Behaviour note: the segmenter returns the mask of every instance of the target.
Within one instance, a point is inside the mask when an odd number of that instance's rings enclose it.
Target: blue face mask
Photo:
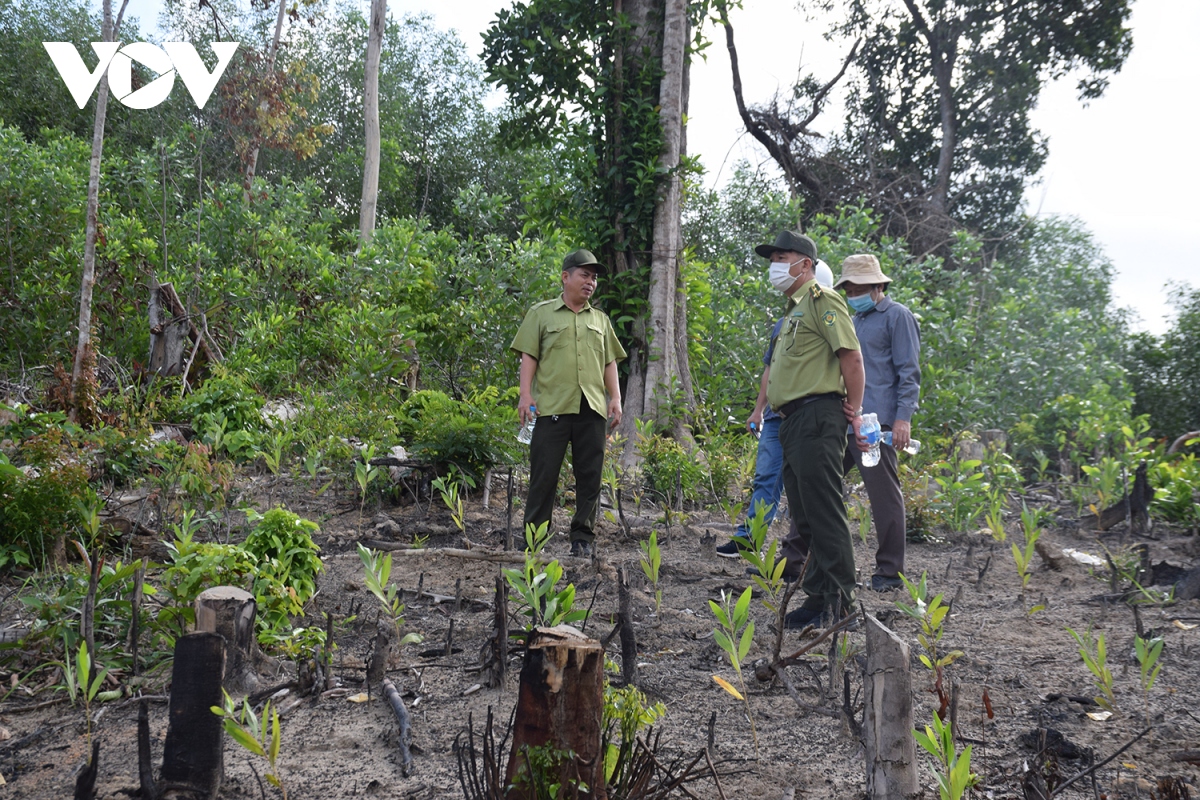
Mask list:
[[[855,312],[862,313],[870,310],[874,308],[876,303],[869,293],[853,297],[847,297],[847,303]]]

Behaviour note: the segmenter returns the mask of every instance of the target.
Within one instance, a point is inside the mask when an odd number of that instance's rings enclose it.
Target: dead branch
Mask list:
[[[407,778],[410,774],[413,761],[410,748],[412,737],[411,718],[399,694],[391,680],[385,677],[382,681],[382,687],[385,695],[397,719],[399,728],[398,735],[398,742],[400,750],[402,775]]]
[[[1152,730],[1154,726],[1148,726],[1105,759],[1092,765],[1073,776],[1055,788],[1050,795],[1051,798],[1056,797],[1075,782],[1091,774],[1116,758]]]

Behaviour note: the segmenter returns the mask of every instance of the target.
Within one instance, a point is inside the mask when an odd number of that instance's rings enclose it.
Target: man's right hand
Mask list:
[[[531,418],[536,418],[536,413],[532,412],[529,408],[535,404],[531,395],[521,394],[518,403],[518,408],[519,418],[522,425],[526,424]]]
[[[754,433],[756,430],[761,432],[763,424],[763,410],[755,410],[749,417],[746,423],[746,427],[749,432]]]

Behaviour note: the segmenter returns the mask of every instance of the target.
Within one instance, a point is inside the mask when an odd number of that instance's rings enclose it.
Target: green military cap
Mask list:
[[[773,244],[763,244],[756,247],[754,252],[765,258],[770,258],[775,251],[793,251],[809,257],[815,261],[817,257],[817,248],[812,239],[800,233],[791,231],[782,231],[777,235]]]
[[[589,250],[583,249],[578,249],[567,255],[563,261],[563,271],[574,268],[587,266],[594,267],[598,274],[607,274],[607,269],[604,265],[597,261],[594,255]]]

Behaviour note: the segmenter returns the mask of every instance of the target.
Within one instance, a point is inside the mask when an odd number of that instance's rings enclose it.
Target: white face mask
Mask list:
[[[793,286],[798,278],[790,274],[790,269],[796,262],[787,263],[785,262],[771,262],[769,270],[769,279],[772,285],[778,290],[785,293]]]

